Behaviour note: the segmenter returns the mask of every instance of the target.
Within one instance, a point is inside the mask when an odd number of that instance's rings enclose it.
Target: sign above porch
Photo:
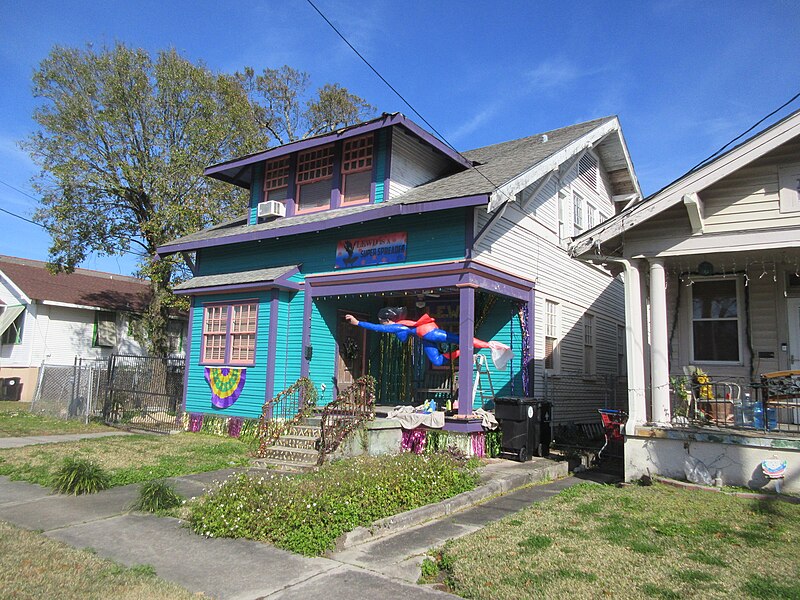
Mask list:
[[[335,269],[342,269],[402,262],[406,261],[407,237],[406,231],[338,241],[335,262]]]

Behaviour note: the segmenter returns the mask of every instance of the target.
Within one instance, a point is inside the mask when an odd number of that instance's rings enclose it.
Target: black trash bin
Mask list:
[[[4,378],[0,379],[0,400],[7,401],[19,401],[21,397],[21,392],[22,386],[20,377],[12,377],[8,378]]]
[[[551,438],[551,404],[547,401],[526,397],[501,397],[495,399],[495,416],[499,422],[502,433],[501,457],[512,458],[521,462],[526,461],[532,456],[548,457]]]

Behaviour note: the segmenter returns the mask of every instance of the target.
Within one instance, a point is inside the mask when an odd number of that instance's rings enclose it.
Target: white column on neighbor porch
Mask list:
[[[666,279],[663,259],[657,258],[649,259],[650,267],[650,300],[651,342],[650,352],[651,356],[651,388],[652,420],[656,423],[669,423],[671,419],[669,384],[668,338],[666,288]]]
[[[645,331],[644,327],[641,278],[641,274],[638,268],[637,261],[619,260],[618,262],[624,266],[624,286],[625,302],[627,381],[628,391],[628,409],[629,417],[626,429],[626,434],[633,434],[636,426],[645,423],[647,419],[647,412],[645,390],[646,381],[645,376]]]

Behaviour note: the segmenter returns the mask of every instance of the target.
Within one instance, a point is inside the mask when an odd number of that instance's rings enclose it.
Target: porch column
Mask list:
[[[459,348],[460,352],[458,374],[458,400],[459,404],[458,413],[462,415],[468,415],[473,413],[472,400],[474,350],[472,341],[474,337],[474,303],[475,289],[470,283],[459,287],[460,314],[459,331]]]
[[[671,418],[669,383],[668,340],[666,290],[666,280],[664,266],[664,259],[653,258],[649,259],[650,267],[650,308],[651,330],[651,392],[652,420],[656,423],[670,423]]]
[[[636,261],[618,260],[624,267],[624,286],[626,330],[626,349],[628,400],[628,409],[629,417],[626,428],[626,434],[633,434],[635,427],[647,421],[647,412],[645,390],[645,364],[644,326],[642,306],[641,283],[641,275]]]

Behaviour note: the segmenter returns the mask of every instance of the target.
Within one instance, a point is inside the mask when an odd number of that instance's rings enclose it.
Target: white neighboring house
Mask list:
[[[22,401],[32,401],[40,367],[43,363],[71,365],[76,358],[89,359],[107,358],[113,353],[143,355],[147,352],[131,335],[129,329],[132,318],[144,311],[149,297],[149,284],[141,279],[85,269],[76,269],[74,273],[53,275],[47,270],[44,262],[0,255],[0,379],[20,378]],[[173,352],[181,353],[186,320],[176,318],[170,325],[170,340]]]

